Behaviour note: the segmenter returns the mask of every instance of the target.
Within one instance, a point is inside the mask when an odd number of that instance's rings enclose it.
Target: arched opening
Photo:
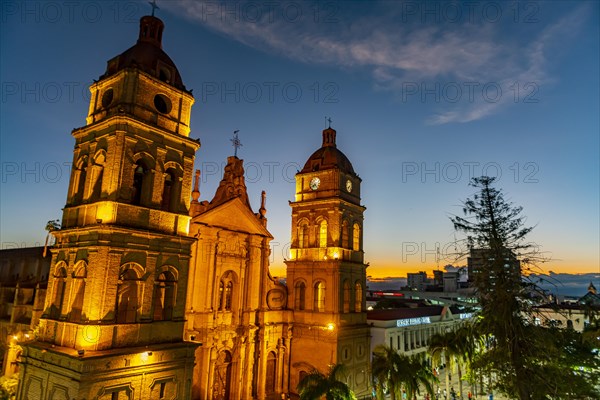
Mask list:
[[[351,290],[350,283],[346,280],[345,282],[344,280],[343,291],[343,312],[345,313],[349,313],[350,311],[350,300]]]
[[[133,182],[133,187],[132,204],[137,205],[145,205],[147,201],[146,202],[147,193],[150,193],[149,187],[150,185],[150,173],[149,169],[141,159],[135,165],[134,171]]]
[[[87,170],[88,156],[83,156],[85,157],[81,157],[74,171],[74,179],[73,198],[73,202],[79,203],[83,200],[84,196],[85,188],[85,184],[87,176]]]
[[[166,171],[165,175],[161,205],[161,209],[165,211],[171,211],[171,200],[173,184],[175,179],[171,171]]]
[[[81,321],[85,288],[86,283],[84,278],[76,278],[73,280],[74,284],[74,295],[73,300],[71,306],[70,321],[75,322],[79,322]]]
[[[86,283],[85,279],[87,275],[87,265],[84,261],[80,261],[76,266],[73,275],[73,287],[71,303],[69,320],[73,322],[80,322],[82,318],[82,314],[84,298]]]
[[[323,248],[327,247],[327,222],[326,220],[322,220],[319,225],[319,248]]]
[[[220,281],[219,283],[218,298],[218,310],[222,310],[223,308],[223,301],[224,297],[223,296],[224,290],[224,286],[225,286],[223,281]]]
[[[138,301],[139,303],[138,294],[138,277],[136,272],[132,269],[128,268],[121,274],[117,297],[117,323],[135,323],[137,319]]]
[[[171,320],[172,318],[175,299],[175,290],[176,280],[172,273],[168,271],[165,271],[160,274],[155,282],[154,295],[153,314],[154,320],[158,321],[163,320]]]
[[[212,400],[223,400],[230,399],[232,367],[232,357],[230,351],[222,350],[218,356],[215,365],[213,384],[213,393]]]
[[[360,282],[356,282],[355,285],[355,312],[362,312],[363,297],[363,293],[362,286]]]
[[[296,283],[294,292],[295,294],[295,308],[298,310],[304,310],[305,308],[305,298],[306,286],[303,281],[302,283],[301,281]]]
[[[301,248],[308,248],[309,246],[309,233],[308,226],[305,222],[298,226],[298,247]]]
[[[314,311],[323,312],[325,309],[325,286],[323,282],[317,282],[314,286]]]
[[[229,281],[225,286],[224,299],[224,309],[227,310],[231,310],[232,306],[233,285],[233,281]]]
[[[180,201],[181,195],[181,172],[180,168],[168,168],[164,175],[164,181],[162,198],[161,203],[161,207],[163,211],[178,212],[179,210]]]
[[[61,316],[65,292],[66,284],[67,273],[65,267],[60,267],[57,272],[54,283],[53,298],[49,313],[51,318],[57,319]]]
[[[341,233],[342,241],[341,246],[346,249],[348,248],[349,244],[349,230],[348,223],[345,219],[342,223]]]
[[[360,249],[360,227],[358,223],[353,224],[353,250],[355,251],[359,251]]]
[[[105,155],[102,150],[95,158],[93,168],[93,179],[91,199],[94,200],[98,200],[101,195],[103,175],[105,162]]]
[[[275,393],[276,387],[276,372],[277,374],[276,365],[277,365],[275,352],[270,351],[267,357],[265,384],[266,394],[269,395]]]

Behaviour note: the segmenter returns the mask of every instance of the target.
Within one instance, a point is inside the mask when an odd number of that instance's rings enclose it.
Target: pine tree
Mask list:
[[[598,373],[591,367],[583,371],[576,367],[599,365],[596,357],[577,336],[558,334],[556,329],[551,329],[534,324],[531,294],[536,286],[523,278],[523,268],[530,269],[539,261],[544,261],[540,256],[536,246],[525,239],[533,228],[525,226],[525,219],[522,215],[522,208],[505,201],[502,191],[493,187],[494,178],[480,177],[472,180],[471,185],[479,189],[478,193],[463,203],[464,217],[456,216],[450,217],[456,230],[465,234],[469,250],[476,250],[483,255],[484,263],[474,273],[474,284],[481,309],[477,321],[477,331],[487,346],[476,361],[479,367],[495,376],[495,387],[512,397],[522,400],[554,398],[585,398],[591,394],[595,394],[594,383],[598,381]],[[577,382],[577,386],[565,385],[564,382]],[[573,357],[570,351],[574,351],[578,357]]]

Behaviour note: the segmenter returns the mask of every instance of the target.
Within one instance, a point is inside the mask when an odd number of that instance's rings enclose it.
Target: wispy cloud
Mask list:
[[[333,65],[345,68],[368,68],[375,88],[392,91],[403,101],[422,101],[432,104],[432,114],[427,122],[433,124],[474,121],[494,114],[514,103],[526,101],[534,101],[541,85],[553,81],[549,71],[550,50],[559,39],[572,38],[577,28],[587,16],[586,3],[539,25],[522,27],[517,24],[473,20],[429,22],[421,17],[407,18],[407,8],[398,6],[392,7],[389,2],[371,2],[369,7],[348,3],[325,2],[321,10],[307,2],[249,3],[181,0],[176,2],[166,2],[165,6],[235,40],[257,49],[307,63]],[[521,27],[523,33],[510,31]]]

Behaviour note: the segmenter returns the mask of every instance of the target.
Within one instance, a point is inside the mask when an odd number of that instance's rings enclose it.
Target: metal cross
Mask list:
[[[148,3],[151,5],[152,9],[152,14],[150,15],[154,16],[155,12],[155,10],[160,9],[157,5],[156,2],[156,0],[152,0],[154,1]]]
[[[243,147],[242,146],[241,142],[238,137],[239,130],[235,130],[233,134],[234,134],[233,139],[230,139],[235,150],[234,151],[234,156],[237,157],[237,151],[239,147]]]
[[[327,124],[328,122],[328,128],[331,128],[331,124],[332,120],[331,118],[326,116],[325,118],[326,122]]]

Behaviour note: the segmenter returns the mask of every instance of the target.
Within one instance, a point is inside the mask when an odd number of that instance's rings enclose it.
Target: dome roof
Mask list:
[[[162,49],[162,34],[164,27],[163,21],[153,16],[144,16],[140,21],[140,29],[139,38],[136,44],[121,54],[115,57],[108,62],[107,69],[101,79],[113,75],[119,71],[132,67],[139,69],[146,73],[175,87],[182,90],[186,90],[178,70],[175,64],[171,59]]]
[[[302,170],[301,173],[337,168],[344,172],[355,175],[353,167],[346,155],[336,147],[335,139],[336,137],[336,132],[333,128],[328,128],[323,131],[323,145],[309,157]]]

